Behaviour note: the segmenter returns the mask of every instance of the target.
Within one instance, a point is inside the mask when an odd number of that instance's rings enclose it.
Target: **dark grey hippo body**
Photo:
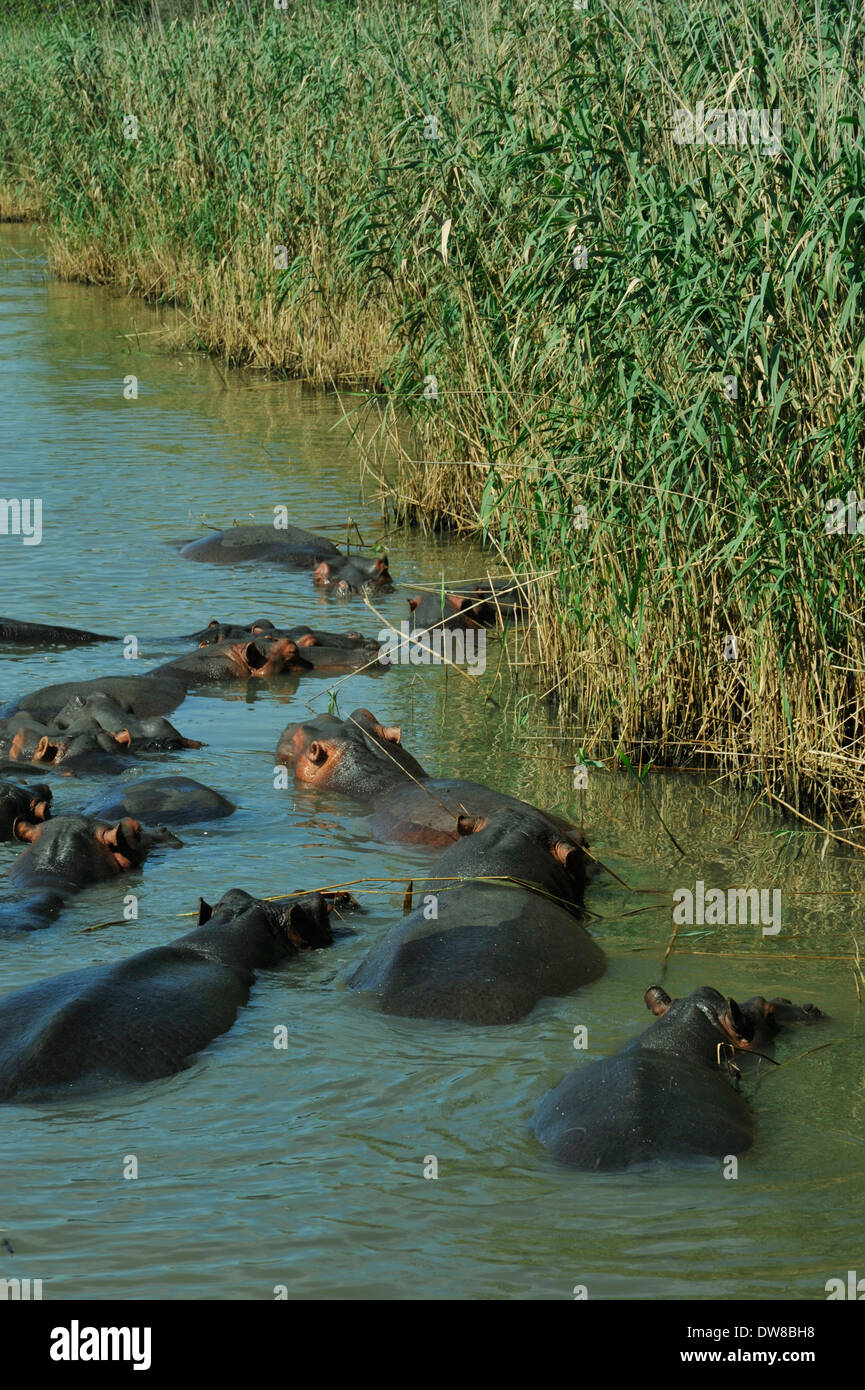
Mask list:
[[[59,914],[67,898],[92,884],[113,878],[139,868],[151,850],[161,847],[181,847],[183,842],[163,828],[147,829],[131,818],[122,819],[112,826],[90,817],[75,814],[60,816],[45,823],[32,825],[15,822],[14,837],[29,842],[28,847],[8,870],[7,881],[16,895],[14,901],[0,903],[0,927],[18,930],[35,930],[49,925]]]
[[[388,592],[393,588],[386,557],[365,558],[355,554],[320,561],[314,569],[314,582],[340,598],[368,591]]]
[[[258,619],[246,624],[240,623],[224,623],[212,618],[207,626],[178,640],[210,645],[232,639],[238,640],[242,639],[251,640],[257,636],[287,637],[295,641],[298,647],[302,648],[311,645],[334,647],[369,648],[372,652],[378,649],[378,643],[373,639],[367,638],[358,632],[338,633],[311,628],[303,624],[283,629],[268,619]]]
[[[110,642],[120,640],[113,637],[61,625],[32,622],[22,622],[6,618],[0,618],[0,642],[14,645],[40,648],[54,646],[84,645],[103,642]]]
[[[51,766],[63,765],[70,770],[118,772],[129,765],[129,755],[201,747],[201,743],[186,738],[160,715],[138,720],[116,701],[101,693],[74,696],[57,714],[44,721],[25,709],[0,720],[0,751],[9,761]]]
[[[409,600],[411,630],[419,633],[440,628],[465,631],[485,627],[496,621],[495,610],[485,601],[477,597],[454,593],[423,593]]]
[[[247,1003],[257,970],[274,967],[299,952],[331,944],[327,902],[319,893],[280,902],[264,902],[232,889],[211,909],[203,903],[198,928],[176,940],[111,964],[91,966],[13,992],[0,999],[0,1101],[35,1101],[161,1078],[180,1070],[209,1042],[232,1027],[240,1008]]]
[[[93,720],[80,718],[74,728],[59,729],[54,720],[44,722],[25,712],[20,712],[0,721],[0,753],[9,764],[36,767],[47,769],[62,766],[66,772],[84,771],[119,772],[127,765],[127,741],[122,744]]]
[[[21,787],[11,782],[0,781],[0,841],[8,841],[15,838],[15,826],[33,826],[49,818],[52,795],[51,788],[44,784],[28,788]]]
[[[187,689],[210,683],[269,678],[309,670],[310,664],[292,639],[262,634],[253,638],[230,639],[216,644],[205,644],[157,668],[142,679],[182,681]]]
[[[181,680],[158,677],[148,673],[141,676],[105,676],[83,681],[72,681],[44,687],[21,698],[6,707],[2,713],[7,716],[17,711],[27,712],[42,720],[52,719],[66,706],[77,697],[84,699],[95,694],[105,696],[119,704],[131,715],[142,718],[169,714],[182,703],[186,695],[186,686]]]
[[[295,526],[276,527],[272,525],[242,525],[209,534],[188,543],[180,549],[181,556],[190,560],[225,565],[253,562],[266,562],[282,564],[295,569],[312,568],[318,561],[342,557],[338,547],[328,540]]]
[[[168,776],[157,778],[142,779],[113,788],[95,799],[84,810],[83,815],[113,822],[126,817],[148,824],[179,826],[214,820],[231,815],[236,808],[233,803],[216,791],[190,778]]]
[[[673,1002],[656,986],[646,993],[646,1003],[659,1016],[656,1024],[614,1056],[585,1065],[567,1077],[540,1102],[532,1121],[532,1131],[557,1160],[584,1170],[615,1170],[659,1160],[701,1157],[719,1159],[746,1151],[754,1140],[751,1108],[727,1078],[726,1060],[731,1054],[738,1063],[740,1052],[767,1049],[780,1022],[813,1022],[823,1015],[810,1005],[799,1008],[779,999],[775,1007],[760,996],[741,1007],[709,986]]]
[[[486,821],[460,820],[460,839],[445,851],[436,863],[434,876],[420,889],[421,905],[386,934],[348,980],[349,988],[376,992],[383,1012],[405,1016],[452,1019],[477,1024],[506,1024],[523,1018],[543,997],[566,994],[601,975],[606,967],[603,953],[578,920],[585,880],[585,857],[581,845],[554,827],[541,814],[522,807],[498,811]]]
[[[462,779],[432,778],[402,745],[400,728],[382,726],[368,709],[356,709],[345,721],[326,714],[300,723],[287,725],[280,737],[275,761],[292,768],[298,782],[343,793],[364,804],[370,816],[370,829],[379,839],[444,847],[457,839],[459,815],[483,816],[508,808],[546,817],[549,823],[576,835],[581,834],[556,816],[538,811],[527,803],[479,784]]]

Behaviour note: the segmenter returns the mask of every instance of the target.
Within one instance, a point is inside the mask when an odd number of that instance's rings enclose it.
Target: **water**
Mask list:
[[[0,1224],[15,1253],[0,1255],[0,1277],[42,1279],[45,1298],[271,1298],[280,1284],[296,1297],[570,1298],[575,1285],[606,1298],[823,1298],[825,1281],[865,1267],[862,1238],[865,1146],[862,1026],[848,959],[860,924],[863,860],[813,834],[786,835],[782,824],[706,779],[657,773],[647,779],[650,796],[686,852],[682,859],[662,831],[655,808],[624,776],[591,769],[586,793],[572,790],[575,742],[536,708],[530,714],[495,642],[480,686],[429,667],[352,677],[338,686],[340,711],[369,706],[384,723],[402,723],[404,744],[432,771],[474,778],[586,821],[596,853],[634,889],[663,889],[663,897],[631,893],[609,878],[591,888],[592,929],[609,956],[608,975],[574,996],[544,1002],[523,1023],[494,1030],[384,1018],[341,982],[399,912],[407,878],[421,879],[431,859],[419,848],[377,845],[338,796],[273,788],[273,752],[287,720],[327,709],[333,679],[313,678],[254,693],[189,697],[172,721],[208,746],[163,760],[153,772],[182,771],[233,797],[240,809],[227,822],[182,832],[186,848],[151,859],[140,876],[87,890],[44,932],[3,939],[3,992],[86,963],[112,960],[188,931],[199,894],[212,901],[232,886],[267,895],[366,878],[401,880],[353,889],[367,908],[353,939],[260,976],[248,1010],[182,1074],[135,1090],[66,1105],[3,1108]],[[216,526],[288,505],[291,521],[340,540],[351,515],[369,540],[383,529],[377,504],[360,496],[358,463],[335,400],[166,350],[158,330],[170,316],[102,291],[51,281],[29,228],[0,227],[0,415],[3,427],[2,495],[44,498],[44,539],[38,547],[0,536],[4,614],[138,636],[142,668],[173,654],[165,639],[210,620],[257,618],[379,631],[361,600],[329,601],[304,574],[218,568],[181,561],[173,543]],[[696,881],[782,888],[783,929],[774,939],[747,925],[680,937],[664,982],[674,995],[708,982],[740,999],[762,992],[818,1003],[832,1020],[788,1035],[776,1055],[791,1064],[745,1083],[756,1114],[756,1143],[730,1181],[716,1164],[613,1176],[576,1175],[553,1164],[527,1130],[533,1105],[567,1071],[613,1050],[648,1023],[641,994],[656,978],[670,932],[670,892]],[[403,586],[376,606],[398,622],[414,584],[483,573],[481,554],[468,544],[401,533],[388,541],[392,572]],[[2,656],[0,699],[61,679],[131,671],[120,646]],[[56,811],[82,806],[101,783],[88,779],[55,781]],[[140,920],[83,936],[84,927],[117,918],[128,889],[140,892]],[[573,1050],[574,1025],[588,1026],[588,1053]],[[123,380],[138,376],[139,399],[124,400]],[[273,1049],[273,1029],[288,1027],[288,1050]],[[423,1178],[428,1155],[438,1158],[438,1180]],[[128,1155],[138,1158],[139,1178],[123,1178]],[[17,852],[0,845],[1,869]]]

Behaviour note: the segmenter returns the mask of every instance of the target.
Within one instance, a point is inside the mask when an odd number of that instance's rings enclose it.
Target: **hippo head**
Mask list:
[[[673,1038],[677,1035],[688,1046],[695,1044],[699,1052],[707,1047],[716,1054],[718,1042],[727,1042],[739,1050],[756,1052],[769,1045],[781,1026],[789,1022],[814,1022],[823,1018],[823,1013],[812,1005],[796,1006],[783,999],[770,1001],[761,996],[756,996],[741,1005],[710,987],[702,987],[683,999],[671,1000],[661,986],[654,985],[647,990],[644,997],[647,1006]],[[646,1045],[654,1033],[653,1028],[641,1041]]]
[[[16,825],[16,837],[29,843],[30,848],[18,859],[9,871],[9,879],[56,879],[71,887],[80,888],[90,883],[110,878],[140,866],[151,849],[157,846],[180,847],[183,842],[164,828],[146,830],[133,818],[126,817],[111,825],[83,815],[65,815],[39,826]]]
[[[393,588],[389,572],[387,557],[382,556],[370,559],[354,555],[323,560],[316,565],[314,571],[314,584],[327,588],[337,596],[345,596],[370,590],[387,591]]]
[[[726,997],[712,987],[703,987],[680,999],[673,1001],[661,986],[655,985],[647,990],[644,997],[647,1006],[657,1019],[662,1019],[670,1030],[677,1028],[692,1035],[695,1041],[698,1036],[731,1043],[738,1049],[749,1050],[757,1028],[756,1016],[745,1013],[734,999]]]
[[[329,946],[334,940],[329,916],[334,909],[358,907],[349,893],[322,894],[317,892],[269,901],[255,898],[239,888],[228,891],[213,907],[201,898],[199,910],[199,927],[212,922],[217,926],[228,924],[237,932],[264,934],[268,948],[258,957],[276,964],[282,957]]]
[[[27,761],[48,766],[55,766],[72,761],[97,758],[105,753],[116,755],[122,753],[127,745],[125,741],[103,729],[94,720],[83,720],[78,724],[62,731],[49,730],[41,734],[36,731],[21,729],[16,735],[10,747],[8,755],[11,760]]]
[[[457,840],[442,856],[438,863],[444,878],[499,877],[538,886],[567,907],[578,906],[582,903],[587,873],[586,841],[582,831],[576,828],[565,830],[539,811],[527,805],[501,808],[488,816],[459,815],[456,820]]]
[[[495,611],[490,604],[478,598],[455,593],[439,594],[425,593],[408,600],[413,630],[418,632],[440,627],[458,628],[462,629],[479,628],[495,622]]]
[[[238,624],[212,619],[205,628],[196,633],[190,634],[183,640],[196,641],[199,647],[204,647],[219,644],[229,640],[270,633],[275,633],[276,629],[270,620],[262,619],[249,624]]]
[[[253,640],[226,643],[223,648],[227,661],[237,674],[249,678],[267,678],[287,672],[307,669],[307,664],[299,654],[296,643],[288,637],[272,640],[263,634]]]
[[[45,821],[50,817],[51,789],[45,784],[38,784],[31,788],[19,787],[12,783],[0,782],[0,838],[14,838],[22,839],[23,835],[15,828],[20,825],[21,830]]]
[[[287,725],[280,738],[276,761],[293,768],[296,780],[310,785],[324,787],[363,799],[405,778],[406,773],[415,778],[426,778],[425,769],[401,746],[401,728],[381,725],[369,710],[357,709],[345,721],[331,715],[323,715],[306,722]]]

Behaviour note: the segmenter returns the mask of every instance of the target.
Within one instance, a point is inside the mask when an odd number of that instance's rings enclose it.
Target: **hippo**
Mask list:
[[[17,714],[0,721],[0,752],[11,765],[28,764],[46,768],[62,766],[69,772],[77,770],[119,772],[127,765],[123,757],[128,745],[91,720],[80,720],[74,729],[63,730],[35,719],[26,714]]]
[[[84,697],[76,696],[63,707],[54,718],[54,725],[68,737],[74,737],[76,733],[88,732],[95,728],[107,732],[122,746],[133,752],[157,752],[181,749],[200,749],[204,744],[184,736],[162,716],[155,715],[140,720],[131,714],[117,701],[102,693],[94,693]]]
[[[391,587],[386,556],[367,561],[356,555],[345,556],[331,541],[294,526],[252,525],[234,527],[202,537],[183,546],[179,553],[186,559],[228,565],[253,561],[275,563],[299,570],[313,568],[316,583],[330,588],[341,595],[359,591],[369,587],[384,589]]]
[[[195,780],[180,776],[166,776],[139,780],[121,785],[98,796],[84,808],[83,815],[113,822],[127,817],[145,824],[169,825],[175,827],[213,820],[231,815],[236,808],[233,803],[219,793]]]
[[[471,781],[430,777],[419,763],[402,747],[400,727],[383,727],[368,709],[357,709],[345,721],[329,714],[285,726],[276,753],[276,762],[293,768],[297,781],[346,794],[369,807],[370,828],[379,839],[443,848],[458,838],[457,820],[460,814],[483,815],[505,806],[539,813],[525,802]],[[558,817],[544,813],[549,822],[574,834],[572,827]]]
[[[130,714],[138,718],[167,715],[179,706],[186,697],[186,684],[178,679],[158,678],[151,673],[141,676],[103,676],[88,680],[66,682],[40,688],[7,705],[1,713],[7,716],[16,712],[26,712],[43,721],[52,719],[76,696],[84,699],[93,694],[99,694],[117,702]]]
[[[507,807],[488,817],[458,817],[459,839],[437,859],[434,873],[421,890],[421,903],[379,941],[346,982],[351,989],[375,992],[383,1013],[479,1024],[508,1024],[524,1018],[543,997],[564,995],[599,977],[605,970],[605,956],[578,920],[586,877],[586,860],[581,843],[528,807]]]
[[[454,593],[424,593],[408,600],[412,631],[420,633],[438,628],[463,631],[487,626],[496,622],[495,609],[488,603],[478,598]]]
[[[515,576],[511,578],[485,579],[454,587],[453,593],[485,601],[494,613],[501,612],[503,616],[511,618],[524,616],[528,613],[530,601],[536,590],[532,582],[524,577]]]
[[[206,627],[179,640],[210,645],[232,639],[251,639],[262,634],[274,637],[278,636],[287,637],[295,641],[298,647],[302,648],[314,645],[332,647],[366,648],[375,653],[378,647],[378,642],[356,632],[336,633],[299,625],[285,629],[279,628],[267,619],[259,619],[246,624],[223,623],[213,618]]]
[[[45,783],[28,788],[23,788],[11,782],[0,781],[0,841],[5,842],[15,838],[15,826],[33,826],[50,818],[50,807],[52,799],[52,791]]]
[[[56,919],[68,897],[97,882],[109,879],[140,867],[152,849],[160,847],[181,847],[183,842],[165,828],[145,829],[133,818],[124,818],[111,825],[87,816],[71,814],[60,816],[38,825],[17,821],[13,828],[14,838],[28,842],[28,847],[8,870],[7,880],[16,895],[16,901],[0,904],[0,926],[21,930],[40,929]]]
[[[44,624],[36,622],[22,622],[6,618],[0,618],[0,643],[39,648],[54,646],[86,645],[95,643],[119,641],[119,638],[55,624]]]
[[[74,696],[47,724],[24,710],[0,721],[0,752],[11,762],[27,762],[44,766],[60,766],[72,770],[119,772],[129,764],[128,754],[203,747],[202,743],[186,738],[161,716],[138,720],[128,714],[116,701],[99,693],[86,696]]]
[[[386,556],[367,559],[354,555],[320,561],[315,567],[313,576],[315,584],[340,597],[370,591],[389,592],[393,588]]]
[[[212,907],[201,900],[198,927],[180,938],[114,962],[75,970],[6,994],[0,1001],[0,1101],[19,1103],[50,1100],[158,1079],[183,1070],[208,1043],[231,1028],[249,997],[257,969],[271,969],[299,953],[328,946],[334,940],[328,915],[333,905],[355,905],[348,895],[311,894],[267,902],[233,888]]]
[[[614,1170],[654,1161],[694,1157],[721,1158],[746,1151],[753,1142],[753,1117],[745,1098],[729,1083],[727,1062],[742,1053],[765,1050],[782,1024],[817,1021],[824,1015],[812,1005],[794,1006],[787,1000],[768,1001],[759,995],[742,1006],[707,985],[674,1002],[659,985],[646,990],[645,1002],[659,1021],[615,1055],[583,1066],[567,1077],[539,1103],[532,1120],[533,1133],[558,1161],[586,1170]]]
[[[256,678],[266,679],[280,675],[311,669],[311,665],[300,652],[296,644],[289,638],[272,639],[263,634],[253,639],[231,640],[212,645],[206,644],[157,668],[142,678],[182,680],[188,688],[209,683]]]
[[[199,644],[199,649],[235,642],[245,643],[248,649],[269,644],[271,648],[282,640],[292,643],[298,654],[298,669],[310,671],[344,672],[366,668],[378,675],[383,669],[378,662],[379,644],[358,634],[340,634],[318,631],[302,626],[285,630],[277,629],[268,623],[260,622],[249,629],[244,629],[218,624],[205,630],[205,636]],[[160,669],[172,672],[181,670],[189,663],[186,658],[181,658]],[[203,658],[190,653],[191,661],[200,665]]]
[[[214,532],[183,545],[179,553],[184,559],[217,564],[230,565],[252,561],[277,563],[298,569],[310,568],[323,559],[341,559],[341,553],[336,545],[324,538],[294,526],[277,527],[272,525],[238,525],[223,531]]]

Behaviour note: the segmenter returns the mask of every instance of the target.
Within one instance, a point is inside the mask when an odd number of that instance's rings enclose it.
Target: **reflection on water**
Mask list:
[[[474,778],[586,821],[596,853],[628,886],[604,876],[590,890],[591,928],[609,955],[608,975],[574,996],[546,1001],[523,1023],[489,1030],[382,1017],[341,981],[400,911],[406,879],[423,877],[425,851],[374,844],[356,810],[334,795],[274,788],[273,754],[284,723],[328,708],[334,680],[313,676],[230,695],[190,696],[171,720],[204,746],[159,764],[199,778],[232,798],[240,809],[228,822],[184,830],[185,849],[151,859],[139,880],[140,920],[82,936],[84,927],[118,917],[119,887],[102,884],[71,904],[58,925],[28,938],[2,940],[4,991],[92,961],[105,961],[183,933],[198,902],[236,886],[265,894],[366,879],[353,890],[367,908],[354,937],[262,977],[239,1021],[183,1074],[134,1091],[62,1106],[4,1109],[0,1221],[16,1253],[0,1276],[42,1278],[46,1297],[270,1298],[281,1283],[294,1296],[569,1298],[580,1283],[596,1298],[814,1298],[861,1257],[865,1116],[860,1022],[849,961],[865,879],[860,862],[815,836],[798,834],[698,777],[649,776],[650,800],[623,777],[590,769],[586,792],[573,791],[570,733],[519,704],[494,641],[480,686],[438,669],[404,667],[339,682],[338,709],[368,706],[386,723],[402,723],[404,743],[433,772]],[[287,505],[291,521],[342,541],[351,518],[369,542],[383,530],[377,505],[360,497],[358,463],[334,400],[160,349],[158,313],[138,302],[46,278],[30,230],[0,228],[0,414],[4,423],[2,496],[42,498],[44,538],[38,547],[0,535],[3,610],[11,617],[53,620],[140,639],[142,668],[173,654],[170,639],[218,616],[378,631],[381,623],[359,600],[329,601],[304,574],[217,568],[180,561],[176,542]],[[756,1112],[757,1144],[728,1182],[717,1165],[605,1177],[560,1171],[534,1143],[526,1125],[536,1100],[568,1070],[614,1049],[648,1023],[641,994],[656,979],[671,930],[672,891],[706,883],[782,889],[782,932],[768,939],[752,926],[682,927],[664,981],[674,995],[708,982],[738,998],[766,992],[817,1003],[833,1016],[824,1028],[793,1034],[778,1049],[785,1066],[745,1083]],[[401,533],[388,539],[392,573],[402,586],[375,606],[398,624],[415,583],[480,574],[486,566],[473,546]],[[117,646],[2,656],[2,700],[56,680],[131,671]],[[57,780],[57,810],[84,805],[97,782]],[[589,1054],[573,1050],[574,1025],[588,1026]],[[288,1027],[289,1050],[273,1049],[273,1028]],[[138,1156],[140,1178],[123,1180],[127,1154]],[[428,1154],[438,1156],[438,1180],[422,1177]],[[681,856],[660,826],[659,811],[686,853]],[[850,1042],[809,1053],[815,1045],[856,1034]],[[137,378],[137,399],[123,395],[127,378]]]

